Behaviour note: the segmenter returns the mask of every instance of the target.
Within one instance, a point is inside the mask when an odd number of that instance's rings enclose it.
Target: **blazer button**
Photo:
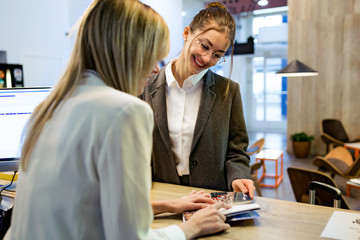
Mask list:
[[[198,164],[198,162],[197,161],[193,161],[192,164],[193,166],[197,166]]]

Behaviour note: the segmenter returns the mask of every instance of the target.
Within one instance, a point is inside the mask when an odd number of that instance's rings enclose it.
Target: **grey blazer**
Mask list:
[[[231,80],[229,92],[227,99],[224,95],[228,81],[228,79],[216,74],[209,70],[203,77],[204,82],[198,115],[195,127],[189,162],[190,166],[190,186],[217,190],[230,191],[232,190],[231,184],[234,179],[250,178],[249,156],[245,154],[248,144],[248,138],[243,113],[242,103],[238,84]],[[169,135],[166,105],[166,86],[165,67],[163,67],[158,75],[150,81],[145,88],[141,98],[150,104],[154,112],[154,120],[152,166],[153,180],[167,183],[180,184],[176,168],[176,159],[172,150],[171,141]]]

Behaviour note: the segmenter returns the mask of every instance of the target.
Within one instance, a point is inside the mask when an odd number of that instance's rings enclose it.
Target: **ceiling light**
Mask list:
[[[255,10],[253,12],[254,15],[260,15],[274,13],[278,13],[287,12],[288,10],[288,6],[283,6],[283,7],[267,8]]]
[[[268,0],[259,0],[258,3],[259,6],[264,6],[268,5]]]

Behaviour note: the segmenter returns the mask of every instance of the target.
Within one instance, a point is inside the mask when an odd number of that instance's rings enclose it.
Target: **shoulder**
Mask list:
[[[166,66],[162,68],[158,74],[154,75],[149,79],[147,84],[145,88],[144,89],[144,94],[151,93],[156,90],[160,87],[165,85],[166,83],[166,73],[165,75]]]
[[[228,85],[229,83],[229,93],[234,94],[238,91],[239,87],[239,84],[236,82],[226,77],[220,75],[209,70],[206,74],[205,77],[205,78],[209,85],[213,83],[214,87],[214,89],[218,89],[218,90],[223,92],[226,91]]]
[[[78,103],[79,107],[84,107],[82,108],[91,110],[91,114],[95,115],[94,118],[98,115],[106,116],[111,119],[116,117],[123,116],[137,116],[141,115],[152,117],[152,110],[148,104],[137,97],[131,95],[126,93],[107,86],[100,86],[98,87],[92,87],[81,89],[80,93],[75,96],[74,100]]]

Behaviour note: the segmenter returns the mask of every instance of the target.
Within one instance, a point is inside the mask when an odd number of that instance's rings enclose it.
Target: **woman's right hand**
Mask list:
[[[219,211],[220,208],[229,208],[230,206],[222,202],[217,203],[209,206],[205,208],[199,210],[194,213],[188,221],[178,225],[183,230],[185,234],[187,239],[192,239],[199,236],[216,233],[217,232],[224,231],[230,228],[229,224],[225,223],[226,217],[221,213]]]

